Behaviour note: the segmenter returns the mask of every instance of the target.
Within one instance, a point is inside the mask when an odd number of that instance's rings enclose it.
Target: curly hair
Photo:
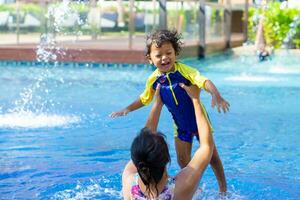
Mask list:
[[[151,52],[151,45],[154,44],[158,47],[160,47],[164,44],[162,43],[170,42],[172,45],[175,51],[175,54],[178,56],[182,48],[183,43],[182,40],[182,35],[175,30],[175,29],[173,30],[156,30],[147,35],[146,42],[145,56],[148,58]]]

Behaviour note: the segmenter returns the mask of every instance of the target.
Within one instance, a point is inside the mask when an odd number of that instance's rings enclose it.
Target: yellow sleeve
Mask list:
[[[209,79],[208,78],[204,76],[202,76],[198,70],[194,68],[193,68],[181,63],[176,63],[177,67],[177,70],[187,79],[194,85],[197,85],[199,88],[204,89],[205,89],[205,81]]]
[[[146,84],[145,89],[141,95],[140,94],[140,99],[143,104],[146,105],[150,104],[153,98],[155,91],[152,87],[152,86],[156,79],[157,73],[156,69],[149,77],[147,80]]]

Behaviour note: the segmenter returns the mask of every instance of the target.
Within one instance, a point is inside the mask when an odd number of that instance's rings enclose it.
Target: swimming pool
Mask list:
[[[110,112],[121,108],[134,100],[143,89],[146,78],[153,70],[149,67],[136,65],[80,64],[65,63],[58,66],[44,66],[38,63],[0,62],[0,199],[121,199],[121,173],[129,157],[129,150],[132,139],[145,122],[150,107],[146,107],[123,118],[111,119],[107,116]],[[215,130],[215,139],[226,173],[228,184],[228,199],[300,199],[300,149],[299,144],[300,122],[300,58],[294,55],[276,56],[271,61],[258,63],[254,56],[219,55],[210,57],[203,61],[189,59],[183,61],[193,66],[197,66],[202,73],[213,81],[231,105],[230,113],[224,115],[211,108],[209,95],[202,93],[202,99],[208,111]],[[202,179],[200,186],[204,192],[196,194],[195,199],[218,199],[217,183],[210,167]],[[164,108],[159,127],[166,135],[171,150],[172,162],[169,168],[172,175],[178,171],[173,142],[171,117]]]

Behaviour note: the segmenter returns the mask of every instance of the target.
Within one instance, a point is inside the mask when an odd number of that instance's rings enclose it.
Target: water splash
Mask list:
[[[46,13],[46,17],[50,23],[50,33],[46,33],[41,36],[41,41],[39,45],[37,45],[36,52],[36,60],[42,63],[43,69],[41,73],[36,78],[34,83],[24,88],[23,91],[19,93],[19,98],[13,102],[13,108],[8,109],[8,112],[0,115],[0,127],[19,128],[29,128],[52,127],[61,126],[72,123],[77,123],[81,120],[79,117],[71,115],[59,115],[55,114],[55,107],[61,103],[52,99],[50,94],[56,91],[51,91],[47,82],[52,73],[51,68],[56,68],[58,59],[66,55],[66,51],[63,47],[59,46],[55,36],[63,32],[64,22],[67,18],[75,18],[79,21],[79,14],[72,10],[69,0],[65,0],[58,4],[53,4],[48,8],[48,12]],[[54,66],[49,64],[54,62]],[[63,79],[60,83],[64,83]],[[80,20],[78,24],[82,23]]]
[[[50,110],[55,106],[54,100],[52,100],[49,96],[49,95],[51,91],[47,86],[48,85],[44,82],[46,78],[50,72],[46,67],[42,72],[36,79],[34,83],[22,89],[24,90],[19,94],[19,99],[15,100],[13,104],[14,106],[13,108],[9,109],[8,110],[9,113],[14,113],[29,112],[33,111],[36,113],[46,112]],[[57,105],[60,102],[56,102]]]
[[[287,74],[296,75],[300,74],[300,68],[296,66],[297,67],[293,67],[279,66],[275,66],[271,68],[270,68],[269,72],[275,74]]]
[[[54,31],[59,33],[63,31],[63,25],[66,19],[67,19],[71,16],[72,17],[77,17],[78,19],[78,13],[71,9],[70,2],[69,0],[64,0],[59,4],[53,4],[49,7],[48,12],[46,15],[46,16],[48,19],[52,19],[53,23]]]
[[[37,61],[46,63],[51,62],[56,62],[58,58],[58,56],[62,56],[66,55],[64,48],[60,47],[57,43],[55,37],[53,33],[46,33],[48,34],[43,34],[41,37],[41,41],[39,45],[37,47],[36,53]]]
[[[42,128],[46,127],[48,128],[65,126],[76,123],[80,122],[80,118],[78,116],[66,115],[64,116],[52,114],[43,114],[45,113],[38,114],[28,111],[29,112],[23,111],[19,112],[14,112],[1,115],[0,116],[0,127],[3,128],[27,128],[31,129],[36,128]]]
[[[92,178],[88,184],[80,183],[82,182],[78,181],[77,184],[74,189],[67,189],[56,193],[50,198],[52,199],[56,199],[56,200],[60,199],[64,200],[69,199],[67,200],[87,199],[97,199],[100,197],[107,197],[107,199],[122,199],[121,192],[116,190],[112,188],[106,188],[101,186],[99,182],[100,181],[92,180]],[[102,181],[106,181],[104,180],[102,180]]]
[[[205,183],[200,187],[202,188],[198,188],[198,189],[194,195],[193,200],[243,200],[247,199],[246,197],[238,193],[240,192],[236,191],[233,185],[229,186],[228,191],[227,191],[225,196],[221,195],[220,195],[219,191],[212,189],[206,184]]]
[[[235,76],[233,76],[225,77],[226,82],[227,81],[231,81],[244,82],[276,82],[283,81],[283,79],[268,76],[260,75],[253,75],[245,73],[243,73],[242,74]]]
[[[50,33],[46,33],[41,36],[41,41],[37,48],[36,55],[37,53],[37,60],[41,62],[56,62],[59,56],[63,57],[63,56],[67,54],[65,53],[65,49],[58,44],[56,40],[56,35],[61,34],[65,34],[64,29],[65,21],[70,18],[76,19],[78,25],[79,24],[83,23],[80,19],[79,14],[71,8],[69,0],[63,0],[63,2],[49,6],[48,11],[45,16],[51,24],[50,27]]]

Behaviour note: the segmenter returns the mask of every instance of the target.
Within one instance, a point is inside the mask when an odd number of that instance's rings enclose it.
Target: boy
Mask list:
[[[229,104],[221,96],[212,82],[205,77],[201,76],[199,72],[195,69],[176,61],[176,57],[180,52],[182,43],[181,40],[181,35],[176,32],[178,31],[159,30],[154,32],[147,37],[146,52],[146,56],[150,64],[154,65],[157,69],[150,75],[146,83],[146,88],[139,98],[125,108],[119,111],[111,113],[110,116],[113,117],[123,116],[150,103],[153,98],[157,84],[160,83],[160,95],[162,100],[172,115],[175,127],[175,143],[178,163],[182,169],[188,164],[191,158],[191,153],[193,136],[195,136],[199,139],[197,132],[197,126],[192,102],[186,92],[178,85],[181,83],[188,85],[192,84],[204,89],[212,95],[212,106],[217,105],[219,113],[221,109],[226,113],[229,109]],[[223,166],[218,154],[216,146],[215,148],[210,163],[217,178],[220,192],[224,193],[227,189]],[[202,106],[205,116],[208,117],[203,106]],[[211,124],[210,127],[212,131]]]

